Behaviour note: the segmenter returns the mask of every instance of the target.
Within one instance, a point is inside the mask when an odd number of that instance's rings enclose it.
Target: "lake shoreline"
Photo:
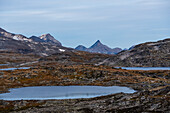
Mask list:
[[[168,101],[167,91],[169,91],[169,78],[168,76],[170,72],[169,70],[159,70],[143,71],[133,70],[115,69],[111,67],[87,65],[86,66],[82,65],[72,65],[74,66],[66,65],[48,65],[44,64],[45,66],[36,67],[36,66],[29,69],[18,70],[8,71],[2,71],[3,75],[0,79],[2,80],[1,85],[0,91],[2,92],[7,91],[11,88],[15,88],[35,86],[64,86],[77,85],[84,86],[82,85],[101,86],[123,86],[131,88],[138,91],[136,93],[130,94],[121,93],[99,97],[87,99],[76,99],[54,100],[32,100],[8,101],[0,100],[0,103],[2,103],[3,107],[0,107],[0,111],[25,112],[29,112],[27,111],[34,112],[53,111],[66,112],[65,110],[72,112],[84,111],[105,112],[120,111],[128,109],[131,110],[138,109],[137,112],[141,112],[139,108],[143,109],[147,106],[153,107],[149,104],[155,104],[156,107],[158,104],[165,107],[160,110],[164,111],[168,109],[167,105],[163,102]],[[148,111],[159,110],[158,107],[151,108],[147,107]],[[146,104],[146,106],[143,105]],[[58,108],[55,107],[58,106]]]
[[[122,92],[124,93],[128,93],[130,94],[136,92],[136,91],[132,89],[127,87],[113,86],[40,86],[36,87],[32,86],[34,87],[15,88],[10,89],[9,93],[0,94],[0,100],[14,101],[17,100],[54,100],[74,99],[85,98],[91,98],[103,96],[120,93]],[[30,93],[33,92],[35,93]]]
[[[168,111],[168,104],[167,106],[168,101],[168,97],[162,98],[163,97],[158,98],[159,94],[163,94],[168,92],[170,88],[170,85],[169,87],[165,87],[157,90],[147,91],[141,91],[130,94],[121,93],[104,96],[86,99],[76,99],[56,100],[26,100],[8,101],[0,100],[0,103],[6,104],[6,106],[3,110],[3,111],[16,113],[31,112],[39,112],[37,113],[50,111],[56,112],[54,111],[63,112],[79,112],[83,112],[92,111],[96,113],[109,112],[117,112],[128,111],[126,110],[133,112],[142,112],[145,107],[145,109],[145,111],[150,112],[154,110],[156,112],[158,108],[158,111],[163,112]],[[152,107],[153,106],[149,107],[146,108],[146,106],[151,105],[149,104],[165,106],[159,110],[158,106]],[[17,106],[15,108],[11,107],[13,106]]]

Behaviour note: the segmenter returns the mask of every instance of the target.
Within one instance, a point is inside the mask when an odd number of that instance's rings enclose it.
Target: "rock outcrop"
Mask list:
[[[128,50],[123,51],[119,53],[115,56],[111,57],[101,64],[116,66],[120,66],[135,67],[170,67],[170,38],[167,39],[162,40],[155,42],[148,42],[137,45]]]

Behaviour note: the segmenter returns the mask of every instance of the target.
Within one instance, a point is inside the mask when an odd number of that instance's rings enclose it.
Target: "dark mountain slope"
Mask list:
[[[85,46],[81,45],[78,46],[74,49],[82,51],[86,51],[87,49]]]
[[[39,37],[33,36],[30,38],[24,37],[26,36],[10,33],[6,31],[1,28],[0,29],[0,51],[4,51],[9,52],[9,51],[23,54],[29,54],[29,53],[43,56],[47,56],[54,53],[68,51],[72,50],[74,49],[67,48],[62,46],[60,42],[55,39],[54,37],[49,34],[46,34]]]
[[[102,64],[108,65],[119,66],[139,66],[144,67],[142,66],[151,67],[170,67],[170,38],[167,39],[163,40],[162,40],[155,42],[149,42],[137,45],[134,47],[132,49],[120,52],[119,54],[106,60]]]

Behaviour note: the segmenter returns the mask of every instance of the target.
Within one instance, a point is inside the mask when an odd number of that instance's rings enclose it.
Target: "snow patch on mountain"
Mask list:
[[[20,39],[16,36],[14,36],[13,38],[14,40],[18,40]]]
[[[59,49],[60,52],[65,52],[65,50],[63,49]]]

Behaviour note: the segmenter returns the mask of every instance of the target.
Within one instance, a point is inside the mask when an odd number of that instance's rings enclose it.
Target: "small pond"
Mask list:
[[[113,86],[108,87],[98,86],[35,86],[37,87],[32,87],[14,88],[10,89],[10,93],[6,93],[0,94],[0,100],[39,100],[56,99],[70,99],[85,98],[89,98],[101,96],[118,93],[122,92],[125,93],[132,93],[136,92],[136,91],[127,87]]]
[[[6,66],[10,64],[8,64],[0,64],[0,66]]]
[[[122,69],[133,70],[170,70],[170,67],[121,67]],[[118,68],[120,67],[115,67]]]
[[[7,71],[11,70],[24,69],[30,69],[30,67],[20,67],[18,68],[6,68],[0,69],[0,71]]]

